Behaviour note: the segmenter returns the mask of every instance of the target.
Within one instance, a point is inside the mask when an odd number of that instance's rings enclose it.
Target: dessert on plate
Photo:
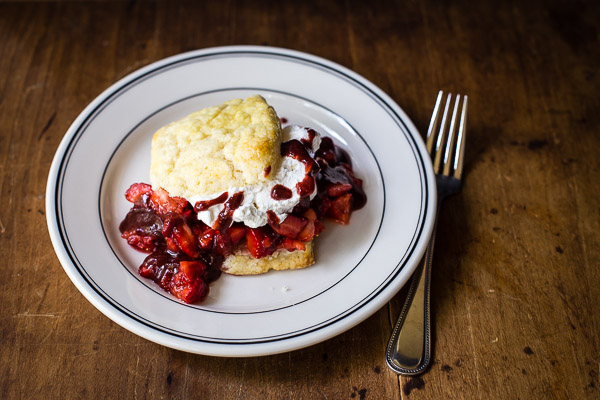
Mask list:
[[[354,175],[350,157],[328,137],[322,137],[312,128],[293,125],[282,128],[280,118],[263,97],[257,95],[242,99],[236,99],[195,112],[158,130],[153,136],[151,154],[150,183],[133,183],[124,196],[134,205],[119,226],[121,235],[133,247],[149,254],[139,268],[140,275],[153,280],[165,290],[187,303],[199,302],[206,297],[210,284],[223,272],[234,275],[262,274],[268,271],[304,268],[314,263],[314,240],[325,228],[322,220],[327,219],[346,225],[353,211],[364,206],[366,199],[361,180]]]

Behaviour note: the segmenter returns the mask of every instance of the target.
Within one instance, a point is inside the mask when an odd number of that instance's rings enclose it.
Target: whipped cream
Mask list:
[[[287,156],[282,159],[281,167],[276,171],[272,171],[272,179],[262,184],[257,184],[244,187],[232,187],[227,190],[229,197],[242,190],[244,196],[243,201],[233,214],[233,222],[243,222],[248,227],[255,228],[268,224],[267,210],[273,211],[280,221],[284,221],[287,216],[299,202],[301,198],[295,186],[306,177],[305,166],[302,162]],[[198,212],[198,219],[212,227],[225,206],[224,202],[214,205],[203,211]],[[283,129],[282,141],[309,139],[309,129],[295,125],[291,125]],[[276,200],[271,197],[271,189],[278,184],[289,188],[292,192],[292,198],[281,200]],[[218,197],[223,193],[215,193],[208,195],[199,195],[186,199],[193,205],[200,201],[212,200]],[[312,148],[313,152],[319,149],[321,141],[320,135],[312,129],[310,132],[314,135],[312,141]],[[315,183],[315,189],[310,196],[311,200],[316,195],[317,189]]]

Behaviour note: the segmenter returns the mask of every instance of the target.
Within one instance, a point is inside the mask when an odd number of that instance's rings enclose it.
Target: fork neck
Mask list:
[[[461,186],[461,181],[455,178],[449,176],[438,174],[436,177],[436,182],[438,198],[438,204],[443,200],[450,195],[455,193],[459,191]]]

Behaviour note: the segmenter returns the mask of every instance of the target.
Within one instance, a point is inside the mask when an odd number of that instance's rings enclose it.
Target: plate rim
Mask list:
[[[56,151],[49,173],[46,191],[47,224],[55,251],[66,273],[81,293],[100,311],[118,324],[144,338],[166,346],[193,353],[221,356],[254,356],[271,354],[289,351],[315,344],[344,332],[370,316],[378,310],[396,294],[411,276],[425,250],[429,238],[433,230],[433,224],[436,211],[434,206],[437,195],[432,167],[421,137],[410,119],[398,105],[386,94],[370,81],[353,71],[332,61],[306,53],[282,48],[263,46],[224,46],[206,48],[178,54],[152,63],[135,71],[120,79],[105,90],[86,106],[69,127]],[[134,319],[114,304],[107,304],[107,299],[98,299],[89,283],[80,282],[82,277],[69,267],[75,264],[64,245],[57,219],[57,194],[58,180],[64,159],[70,149],[75,148],[78,138],[72,143],[77,132],[100,105],[117,92],[145,75],[147,80],[170,65],[179,65],[183,62],[192,62],[200,56],[220,56],[242,53],[268,54],[277,57],[291,57],[309,64],[314,67],[326,68],[351,80],[364,89],[371,98],[375,97],[389,109],[406,129],[407,135],[421,160],[426,196],[424,214],[421,224],[421,238],[416,240],[410,254],[386,286],[394,286],[392,293],[381,298],[382,290],[377,289],[378,293],[350,313],[342,313],[343,316],[321,328],[303,333],[298,336],[286,337],[272,341],[253,343],[235,343],[211,342],[207,340],[192,339],[179,336],[174,340],[171,333],[162,331],[157,333],[154,328]],[[363,308],[359,318],[349,321],[348,316]],[[396,282],[405,268],[411,271],[403,277],[402,282]],[[194,349],[178,341],[193,341]]]

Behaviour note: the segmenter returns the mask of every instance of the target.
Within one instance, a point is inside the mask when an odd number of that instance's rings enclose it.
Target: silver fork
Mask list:
[[[464,157],[467,111],[468,97],[464,96],[460,113],[460,121],[457,134],[458,115],[461,95],[457,95],[455,101],[450,123],[448,117],[452,95],[448,94],[442,115],[441,106],[443,91],[440,91],[435,104],[426,139],[427,150],[432,158],[438,192],[437,209],[435,227],[424,257],[414,274],[412,284],[398,320],[391,335],[386,354],[386,361],[389,367],[398,374],[407,375],[417,375],[421,373],[428,367],[431,357],[430,300],[430,287],[432,260],[437,224],[437,219],[442,201],[448,196],[460,191]],[[441,125],[438,130],[440,115],[442,116]]]

